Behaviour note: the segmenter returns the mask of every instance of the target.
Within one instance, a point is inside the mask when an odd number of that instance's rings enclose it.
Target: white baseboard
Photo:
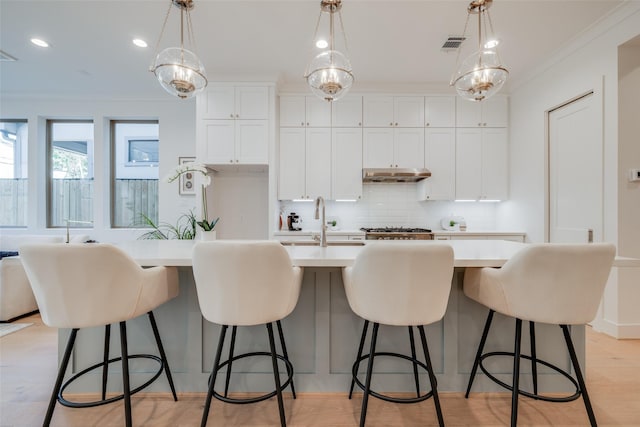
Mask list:
[[[618,339],[640,339],[640,324],[620,324],[604,319],[600,319],[592,323],[594,330],[604,333]]]

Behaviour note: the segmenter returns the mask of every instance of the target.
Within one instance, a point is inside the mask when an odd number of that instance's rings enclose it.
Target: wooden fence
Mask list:
[[[158,180],[142,179],[116,179],[114,188],[113,227],[124,227],[141,226],[141,212],[157,223],[158,219]],[[93,221],[93,210],[94,184],[92,179],[52,179],[51,218],[50,225],[54,227],[66,227],[66,219],[77,221]],[[0,179],[0,226],[8,226],[23,227],[27,225],[27,179]],[[74,224],[73,228],[82,228],[83,224]]]

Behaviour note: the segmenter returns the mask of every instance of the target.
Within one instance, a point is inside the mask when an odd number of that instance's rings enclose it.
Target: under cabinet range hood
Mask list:
[[[395,183],[418,182],[431,176],[431,172],[427,169],[421,168],[363,168],[363,183],[378,183],[376,182],[385,183]]]

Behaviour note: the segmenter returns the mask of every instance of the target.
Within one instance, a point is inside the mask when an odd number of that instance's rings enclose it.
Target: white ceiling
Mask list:
[[[159,98],[167,97],[148,70],[169,0],[100,0],[64,1],[0,0],[0,49],[17,58],[18,62],[0,62],[0,95],[94,97]],[[342,12],[356,81],[354,90],[385,86],[445,87],[455,66],[456,53],[442,53],[440,47],[449,35],[459,35],[463,30],[468,0],[344,0]],[[313,52],[312,39],[319,8],[319,0],[196,0],[192,15],[198,51],[211,81],[222,80],[278,79],[286,87],[303,87],[302,76]],[[512,83],[524,78],[540,62],[574,39],[621,4],[625,0],[495,0],[491,12],[496,35],[503,40],[499,51],[509,70]],[[178,9],[174,8],[161,47],[178,44]],[[45,39],[52,45],[47,49],[38,48],[28,41],[35,36]],[[135,37],[144,38],[150,44],[147,49],[136,48],[130,41]]]

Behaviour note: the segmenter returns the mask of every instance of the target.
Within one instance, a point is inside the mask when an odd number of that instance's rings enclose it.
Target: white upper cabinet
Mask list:
[[[456,127],[508,127],[508,99],[506,96],[496,95],[481,102],[475,102],[463,100],[458,100],[456,104],[456,116],[457,120]]]
[[[431,177],[421,181],[417,185],[419,200],[455,200],[455,128],[431,128],[425,130],[425,167],[432,173]]]
[[[332,128],[332,199],[339,200],[356,200],[361,199],[363,187],[362,180],[362,129],[358,128]]]
[[[215,86],[207,89],[198,99],[201,100],[198,105],[200,118],[205,119],[228,119],[257,120],[268,119],[269,113],[269,91],[267,87],[253,86],[242,87],[224,86]]]
[[[374,128],[365,128],[363,131],[363,167],[366,168],[420,168],[424,167],[424,128],[400,128],[396,129]]]
[[[362,96],[348,95],[331,104],[332,114],[332,127],[362,127]]]
[[[457,129],[456,136],[456,199],[463,200],[506,200],[508,196],[508,148],[507,129],[503,128],[480,129],[468,128]]]
[[[331,129],[325,128],[282,128],[280,134],[280,158],[278,198],[282,200],[305,199],[315,199],[318,195],[330,200],[331,195]]]
[[[225,84],[211,84],[206,91],[197,96],[197,151],[198,161],[211,165],[268,165],[269,131],[270,103],[274,102],[270,94],[270,88],[266,86],[236,86]]]
[[[310,96],[280,96],[280,127],[331,127],[331,106],[329,102]]]
[[[424,127],[424,97],[420,96],[363,96],[363,125],[366,127]]]
[[[425,96],[425,127],[455,127],[456,117],[456,98],[453,96]]]

